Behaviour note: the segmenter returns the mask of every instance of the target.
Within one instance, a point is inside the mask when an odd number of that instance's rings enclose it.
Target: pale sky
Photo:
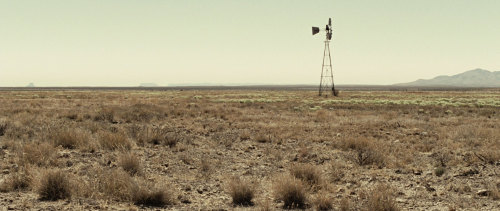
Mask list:
[[[311,26],[325,26],[329,17],[333,18],[334,35],[332,45],[335,84],[389,84],[412,81],[421,78],[427,79],[440,75],[451,75],[478,68],[494,71],[500,70],[500,0],[332,0],[326,1],[284,0],[280,1],[262,0],[207,0],[203,1],[125,0],[0,0],[0,86],[25,86],[32,81],[37,86],[137,86],[141,83],[155,83],[161,86],[180,83],[245,84],[318,84],[320,77],[324,34],[311,35]]]

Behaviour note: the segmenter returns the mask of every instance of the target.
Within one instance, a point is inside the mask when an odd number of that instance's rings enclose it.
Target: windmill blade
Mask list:
[[[312,35],[314,35],[318,33],[319,33],[320,30],[319,27],[312,27]]]

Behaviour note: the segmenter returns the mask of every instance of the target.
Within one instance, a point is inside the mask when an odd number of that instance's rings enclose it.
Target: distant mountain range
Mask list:
[[[500,87],[500,71],[490,71],[482,69],[474,69],[466,72],[451,76],[438,76],[432,79],[424,80],[426,79],[420,79],[414,82],[394,84],[396,86],[439,86],[462,87]]]

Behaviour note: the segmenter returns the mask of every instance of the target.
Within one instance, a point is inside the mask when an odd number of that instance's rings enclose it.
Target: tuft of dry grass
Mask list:
[[[337,162],[332,162],[329,167],[329,175],[330,181],[334,182],[338,182],[343,178],[345,173],[344,170],[344,166]]]
[[[71,194],[71,189],[69,179],[67,174],[60,170],[54,170],[48,172],[41,178],[40,185],[38,192],[40,200],[56,201],[62,199],[70,198]]]
[[[176,133],[171,133],[166,135],[164,140],[163,143],[165,145],[170,147],[170,148],[174,147],[182,140],[182,136],[180,134]]]
[[[445,167],[440,166],[438,167],[434,170],[435,175],[439,177],[443,175],[446,171]]]
[[[200,162],[200,170],[202,174],[205,178],[208,178],[213,171],[213,164],[211,160],[207,157],[202,157],[201,161]]]
[[[487,164],[495,164],[495,163],[500,161],[500,150],[491,148],[488,149],[483,149],[476,153],[475,151],[475,154],[480,160]]]
[[[115,133],[103,131],[99,133],[99,142],[101,146],[105,149],[112,150],[118,150],[116,149],[125,150],[129,150],[132,148],[132,144],[124,134],[120,133]]]
[[[242,140],[249,140],[251,137],[250,131],[248,130],[244,130],[242,131],[241,131],[239,135],[241,141]]]
[[[104,108],[102,109],[96,113],[94,117],[94,121],[102,121],[112,123],[115,121],[115,111],[111,108]]]
[[[22,148],[22,153],[19,157],[22,163],[18,163],[21,165],[31,164],[39,166],[48,166],[56,164],[57,150],[50,144],[46,142],[32,142],[25,144]]]
[[[500,183],[495,184],[491,184],[489,188],[488,187],[489,192],[488,190],[488,196],[493,200],[499,200],[500,198]]]
[[[120,153],[118,161],[119,160],[118,164],[120,167],[131,175],[133,176],[142,174],[142,166],[140,160],[141,159],[131,152],[125,152],[121,154]]]
[[[354,150],[355,154],[354,159],[356,163],[362,166],[365,165],[371,165],[373,164],[381,166],[385,166],[385,159],[384,155],[382,151],[382,145],[378,140],[362,137],[355,137],[353,138],[348,138],[344,140],[342,144],[342,148]]]
[[[88,139],[88,136],[83,132],[77,129],[74,129],[65,128],[57,130],[50,135],[51,140],[52,139],[54,146],[61,146],[68,149],[75,149],[85,144],[85,143]]]
[[[312,186],[316,186],[321,184],[322,180],[321,172],[317,167],[310,164],[296,164],[291,167],[290,172],[294,177],[303,181]]]
[[[292,209],[296,208],[301,209],[306,208],[307,198],[307,191],[302,181],[294,177],[282,175],[275,182],[274,186],[274,190],[275,198],[283,202],[283,208],[288,209]]]
[[[0,120],[0,136],[3,136],[4,135],[6,131],[8,126],[7,122],[2,120],[1,122]]]
[[[267,143],[271,142],[272,138],[271,140],[271,135],[262,133],[258,134],[255,138],[255,141],[259,143]]]
[[[347,197],[345,197],[340,201],[339,210],[342,211],[347,211],[354,210],[350,207],[352,207],[351,203]]]
[[[162,207],[175,204],[175,200],[172,193],[166,189],[160,188],[155,189],[151,190],[151,189],[138,186],[136,186],[133,191],[132,194],[132,201],[137,205],[157,207]]]
[[[109,170],[99,173],[99,186],[100,192],[104,193],[108,197],[116,200],[127,201],[132,199],[132,194],[134,186],[134,182],[128,173],[121,169],[115,169],[113,170]]]
[[[383,184],[379,184],[374,188],[367,193],[366,193],[368,197],[365,206],[365,210],[370,211],[398,211],[400,210],[396,204],[395,200],[394,199],[392,188],[387,185]]]
[[[319,211],[328,210],[332,210],[333,208],[333,198],[329,197],[326,193],[318,193],[316,197],[313,203],[314,203],[315,209]]]
[[[229,193],[232,198],[232,202],[234,205],[241,206],[253,206],[254,203],[252,201],[255,195],[255,189],[252,183],[246,180],[245,180],[238,178],[232,178],[229,182],[228,186],[229,188]]]
[[[23,170],[10,175],[1,185],[0,183],[0,192],[19,191],[26,190],[30,189],[32,181],[32,177],[31,176],[27,170]]]

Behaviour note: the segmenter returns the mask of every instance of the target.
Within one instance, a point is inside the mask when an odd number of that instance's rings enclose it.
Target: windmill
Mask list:
[[[339,91],[335,90],[333,76],[333,71],[331,59],[330,49],[329,45],[332,38],[332,21],[330,17],[328,23],[323,30],[318,27],[312,27],[312,35],[318,34],[321,30],[326,32],[326,38],[324,42],[325,44],[323,56],[323,60],[322,67],[320,82],[319,91],[319,96],[325,95],[325,96],[329,95],[327,93],[331,91],[333,96],[338,96],[338,92]]]

